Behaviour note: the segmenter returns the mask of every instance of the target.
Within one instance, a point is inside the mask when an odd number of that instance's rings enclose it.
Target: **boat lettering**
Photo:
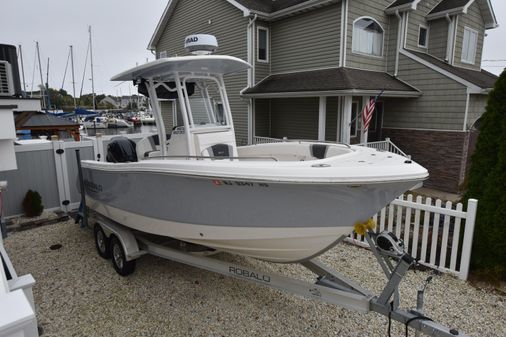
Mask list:
[[[191,36],[193,37],[188,37],[186,40],[187,45],[189,43],[195,43],[199,41],[199,38],[196,36]]]
[[[237,276],[254,279],[261,282],[270,283],[271,279],[270,276],[266,275],[260,274],[243,269],[234,267],[233,266],[229,266],[229,273],[230,273]]]
[[[240,181],[235,181],[217,180],[212,180],[212,183],[216,186],[224,186],[222,185],[231,186],[250,187],[256,187],[254,186],[263,187],[269,187],[269,184],[263,183],[256,183]]]
[[[89,190],[93,192],[102,192],[103,190],[102,185],[98,184],[96,184],[86,179],[85,178],[84,183],[85,187]]]

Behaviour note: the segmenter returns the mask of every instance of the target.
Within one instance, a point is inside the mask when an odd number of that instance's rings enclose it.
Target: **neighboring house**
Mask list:
[[[470,149],[471,128],[485,110],[487,94],[496,82],[496,76],[480,69],[485,31],[498,25],[489,0],[258,0],[221,0],[217,1],[171,0],[168,4],[148,46],[159,58],[186,54],[182,43],[187,35],[198,33],[214,34],[219,40],[219,54],[233,55],[248,61],[254,68],[247,73],[227,76],[227,88],[233,113],[238,144],[254,143],[256,137],[311,139],[357,143],[360,139],[361,120],[357,117],[366,101],[383,91],[367,140],[376,141],[389,137],[406,152],[430,170],[431,178],[426,185],[455,193],[464,181]],[[168,127],[178,124],[178,108],[171,102],[163,102],[162,106]]]
[[[138,106],[139,108],[145,106],[147,100],[145,96],[137,95],[133,95],[131,96],[126,96],[118,97],[108,96],[101,100],[99,104],[103,105],[108,104],[112,105],[117,109],[124,109],[130,106],[134,107]]]

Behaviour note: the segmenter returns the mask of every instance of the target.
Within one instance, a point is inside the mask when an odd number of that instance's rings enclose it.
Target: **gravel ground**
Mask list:
[[[71,220],[53,225],[11,234],[4,243],[19,274],[30,273],[37,279],[34,290],[38,321],[44,330],[44,336],[350,336],[386,336],[387,319],[374,313],[362,314],[252,284],[151,256],[143,256],[137,263],[136,273],[126,278],[117,275],[110,262],[102,259],[96,253],[91,230],[80,230]],[[506,335],[506,298],[493,292],[477,289],[448,275],[435,275],[426,295],[426,311],[433,319],[473,336],[502,337]],[[385,279],[373,256],[369,251],[342,243],[321,257],[324,262],[377,293],[381,291]],[[269,272],[277,272],[308,280],[310,276],[301,266],[270,264],[246,258],[221,254],[220,258]],[[402,307],[415,306],[416,290],[432,272],[410,271],[401,286]],[[404,336],[404,326],[394,323],[393,336]],[[48,249],[53,244],[62,244],[59,250]]]

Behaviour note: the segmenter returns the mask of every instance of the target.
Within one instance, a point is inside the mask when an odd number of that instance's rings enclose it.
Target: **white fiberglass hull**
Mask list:
[[[102,163],[87,161],[83,162],[83,170],[89,207],[119,223],[137,230],[199,244],[220,250],[276,262],[293,262],[309,259],[326,251],[342,236],[351,233],[355,223],[365,221],[396,197],[423,181],[427,176],[427,171],[415,163],[409,163],[404,170],[399,170],[388,160],[381,174],[381,165],[374,167],[363,165],[367,170],[362,171],[354,165],[353,170],[355,175],[362,174],[361,183],[346,170],[339,170],[337,162],[331,167],[314,166],[314,162],[278,163],[263,162],[259,163],[235,162],[227,160],[217,161],[154,160],[135,163],[121,164]],[[275,172],[285,173],[284,181]],[[344,155],[338,163],[347,162]],[[398,157],[399,162],[404,164],[405,158]],[[360,158],[349,158],[350,163]],[[367,156],[373,152],[363,150]],[[240,173],[242,178],[231,176]],[[264,179],[250,177],[254,174]],[[384,154],[372,153],[379,157]]]

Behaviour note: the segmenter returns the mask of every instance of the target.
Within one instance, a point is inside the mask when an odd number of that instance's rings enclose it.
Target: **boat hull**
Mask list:
[[[170,237],[234,253],[276,262],[292,262],[306,260],[322,253],[331,247],[341,236],[350,234],[356,222],[366,220],[396,197],[419,182],[411,181],[366,184],[362,185],[266,182],[226,179],[220,179],[160,172],[111,172],[94,168],[83,167],[88,206],[99,213],[130,228],[153,234]]]

